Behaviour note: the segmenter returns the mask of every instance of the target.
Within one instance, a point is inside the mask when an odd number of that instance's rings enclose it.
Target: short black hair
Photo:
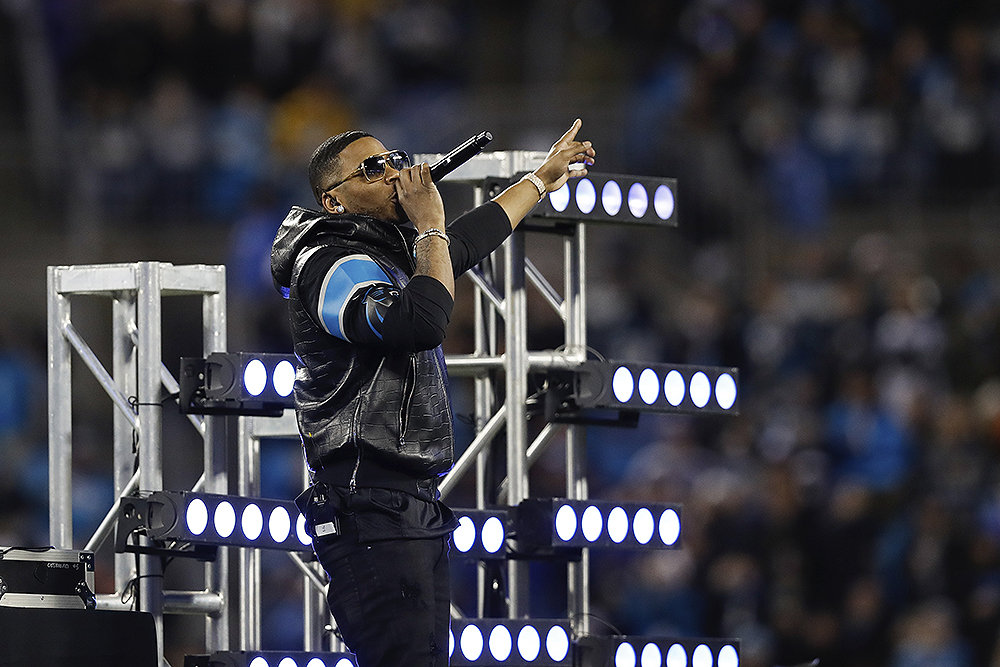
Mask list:
[[[330,184],[332,176],[340,166],[340,154],[348,145],[361,138],[373,136],[369,133],[357,130],[351,130],[329,138],[322,143],[313,153],[308,168],[309,183],[318,204],[322,205],[322,195],[325,185]]]

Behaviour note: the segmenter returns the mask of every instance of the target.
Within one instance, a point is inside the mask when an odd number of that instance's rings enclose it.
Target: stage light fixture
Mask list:
[[[552,371],[553,377],[564,384],[572,384],[563,390],[576,408],[589,408],[697,414],[713,413],[735,415],[739,413],[738,368],[621,361],[586,361],[571,371]]]
[[[549,548],[582,548],[679,549],[681,532],[681,505],[655,503],[618,503],[610,501],[544,498],[523,500],[517,507],[515,523],[518,545]]]
[[[218,546],[231,546],[312,552],[312,537],[308,534],[304,519],[293,502],[287,501],[190,492],[159,491],[148,495],[123,499],[119,513],[119,545],[124,546],[126,534],[139,529],[155,540],[175,540],[180,542]]]
[[[670,179],[614,174],[605,174],[590,172],[587,176],[571,179],[559,189],[549,194],[532,211],[533,217],[651,225],[677,226],[676,203],[676,179]]]
[[[451,624],[449,647],[450,664],[454,667],[507,665],[525,667],[529,665],[541,667],[559,667],[573,664],[573,655],[569,621],[562,619],[494,619],[454,619]]]
[[[507,558],[506,548],[508,513],[503,510],[455,509],[454,512],[459,521],[459,526],[453,531],[452,542],[455,549],[453,556],[459,558],[486,560]]]
[[[238,352],[231,353],[215,352],[204,358],[181,357],[180,401],[181,412],[197,414],[232,414],[280,416],[284,409],[294,407],[293,387],[295,376],[296,359],[294,355],[288,354]]]
[[[708,639],[629,636],[584,636],[577,641],[577,666],[582,667],[740,667],[740,643],[738,639]]]
[[[184,667],[358,667],[354,654],[345,652],[323,653],[292,651],[222,651],[209,655],[189,655],[185,657]]]

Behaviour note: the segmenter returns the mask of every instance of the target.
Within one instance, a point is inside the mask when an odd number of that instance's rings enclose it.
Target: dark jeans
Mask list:
[[[429,539],[396,539],[358,544],[355,536],[349,534],[319,538],[314,542],[318,558],[330,577],[328,604],[345,642],[356,657],[360,667],[446,667],[448,663],[450,612],[450,592],[449,536]]]

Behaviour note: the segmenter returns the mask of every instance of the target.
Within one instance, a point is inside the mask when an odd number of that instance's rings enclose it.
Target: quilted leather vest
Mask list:
[[[406,490],[422,496],[436,497],[436,480],[452,467],[454,431],[443,351],[439,348],[416,352],[394,351],[354,345],[326,332],[310,316],[298,294],[297,277],[313,249],[328,246],[342,248],[345,254],[363,252],[377,262],[400,288],[405,287],[413,271],[411,252],[413,231],[361,216],[329,216],[294,207],[280,229],[272,254],[272,265],[284,263],[284,271],[291,270],[288,303],[294,350],[299,360],[295,384],[296,413],[306,458],[316,480],[338,485],[379,486]]]

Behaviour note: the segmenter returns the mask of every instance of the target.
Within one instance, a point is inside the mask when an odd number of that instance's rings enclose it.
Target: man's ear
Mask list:
[[[343,205],[329,192],[325,192],[323,195],[322,200],[323,207],[327,212],[335,214],[341,214],[345,212]]]

